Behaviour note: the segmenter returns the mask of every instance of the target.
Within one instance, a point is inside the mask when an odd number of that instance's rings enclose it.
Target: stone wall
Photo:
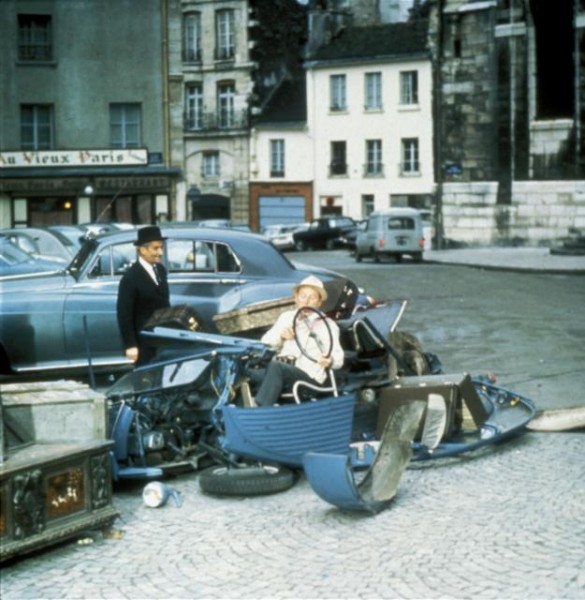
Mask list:
[[[567,236],[570,227],[585,229],[585,181],[541,181],[537,182],[513,182],[511,205],[497,204],[498,183],[492,182],[451,183],[443,185],[443,211],[444,237],[447,247],[452,243],[472,246],[509,245],[547,246],[553,241]]]

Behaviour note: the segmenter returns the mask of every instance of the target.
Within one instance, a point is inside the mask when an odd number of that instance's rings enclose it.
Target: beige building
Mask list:
[[[250,25],[248,2],[240,0],[210,2],[203,0],[169,0],[168,24],[169,114],[171,138],[171,163],[183,170],[184,178],[176,187],[176,220],[208,218],[231,218],[236,221],[248,221],[248,99],[252,92],[252,70],[254,65],[250,58],[248,33]]]

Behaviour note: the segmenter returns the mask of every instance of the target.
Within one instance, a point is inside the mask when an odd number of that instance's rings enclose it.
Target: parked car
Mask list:
[[[63,268],[63,263],[43,259],[32,256],[17,246],[6,236],[0,234],[0,279],[2,291],[3,292],[8,279],[34,273],[39,273],[54,272]]]
[[[57,231],[45,228],[29,227],[22,228],[7,228],[0,230],[0,233],[6,236],[17,246],[32,256],[55,262],[68,263],[72,260],[78,249],[68,237]]]
[[[98,236],[87,240],[69,266],[47,276],[3,282],[0,300],[0,363],[13,372],[27,372],[56,369],[80,370],[87,369],[89,362],[98,370],[130,366],[124,355],[116,318],[116,302],[120,277],[136,258],[136,231],[126,231]],[[203,331],[218,331],[214,316],[261,303],[291,298],[293,285],[313,272],[325,281],[345,279],[334,272],[292,263],[262,236],[229,229],[166,226],[160,229],[166,238],[164,263],[168,270],[172,305],[187,304],[195,307]]]
[[[227,219],[205,219],[197,221],[191,223],[199,227],[226,228],[236,229],[241,231],[252,232],[251,228],[247,224],[243,223],[235,223]]]
[[[367,224],[367,219],[363,219],[356,222],[356,228],[352,230],[341,236],[340,240],[344,247],[351,251],[349,252],[354,252],[356,247],[356,239],[359,232],[364,230]]]
[[[275,247],[283,251],[287,250],[291,250],[295,248],[295,242],[293,236],[294,232],[305,230],[308,226],[308,224],[276,224],[274,225],[269,225],[264,229],[263,234]]]
[[[421,215],[418,210],[410,208],[394,208],[383,211],[375,211],[369,215],[365,229],[359,232],[356,238],[355,258],[358,263],[366,256],[370,257],[376,262],[380,262],[382,257],[393,258],[397,261],[401,261],[404,255],[408,255],[418,262],[422,261],[424,245],[423,224]]]
[[[343,246],[342,236],[346,235],[356,228],[356,222],[352,219],[348,217],[334,216],[327,216],[315,219],[310,223],[307,229],[293,233],[293,237],[295,242],[295,247],[298,251],[318,249],[332,249],[338,247]]]
[[[56,232],[62,236],[64,236],[70,241],[72,246],[74,249],[73,255],[75,255],[80,248],[86,236],[86,232],[81,225],[51,225],[46,228],[50,231]]]

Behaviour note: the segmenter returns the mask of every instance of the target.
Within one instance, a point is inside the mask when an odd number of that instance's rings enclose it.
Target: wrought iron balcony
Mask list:
[[[247,110],[235,111],[206,112],[199,114],[184,114],[184,127],[186,131],[206,133],[205,132],[224,130],[246,129],[249,125],[249,119]]]

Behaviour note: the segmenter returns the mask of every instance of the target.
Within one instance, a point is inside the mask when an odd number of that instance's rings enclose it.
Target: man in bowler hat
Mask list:
[[[157,309],[170,307],[169,291],[166,268],[160,263],[163,253],[164,238],[161,233],[160,228],[156,226],[146,226],[138,230],[138,237],[136,243],[138,258],[122,277],[119,286],[117,302],[117,317],[126,357],[134,362],[138,366],[146,363],[154,356],[154,351],[141,341],[140,333],[147,321]]]

